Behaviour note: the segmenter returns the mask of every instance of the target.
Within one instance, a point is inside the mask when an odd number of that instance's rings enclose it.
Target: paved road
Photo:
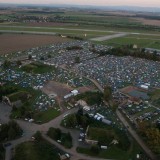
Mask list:
[[[1,124],[6,123],[10,120],[9,117],[10,113],[12,108],[9,106],[2,103],[0,103],[0,123],[3,123]]]
[[[76,152],[75,150],[69,149],[64,148],[63,146],[54,141],[50,138],[44,134],[42,134],[43,138],[44,138],[51,143],[59,148],[65,152],[70,153],[68,154],[72,155],[71,160],[79,160],[79,159],[83,160],[81,159],[86,160],[110,160],[108,159],[104,159],[91,157],[86,155],[82,155],[82,154]]]
[[[129,34],[127,33],[116,33],[118,34],[108,35],[95,38],[91,38],[90,40],[95,41],[103,41],[112,39],[126,36],[127,35]]]
[[[79,131],[77,130],[67,129],[61,126],[60,125],[61,120],[62,120],[64,115],[67,114],[75,113],[78,109],[79,108],[74,108],[62,114],[58,117],[54,119],[47,123],[40,125],[21,120],[16,120],[17,122],[23,130],[24,132],[23,137],[20,138],[12,141],[9,141],[12,145],[8,147],[6,147],[6,153],[5,160],[11,160],[12,154],[12,148],[13,148],[17,145],[23,142],[30,140],[33,135],[34,134],[38,131],[40,131],[45,134],[47,134],[46,133],[50,127],[56,127],[61,129],[64,133],[70,132],[73,139],[73,146],[71,149],[71,151],[76,153],[76,149],[78,145],[78,143]],[[5,123],[9,121],[9,116],[11,109],[11,107],[2,103],[0,103],[0,113],[1,118],[3,121],[3,123]],[[56,147],[62,146],[55,142],[56,146],[55,144]]]
[[[146,153],[152,160],[158,160],[154,154],[152,152],[146,145],[139,136],[130,125],[124,118],[122,114],[121,114],[119,110],[116,110],[116,113],[118,117],[124,125],[125,127],[126,125],[126,127],[129,132],[134,138]]]

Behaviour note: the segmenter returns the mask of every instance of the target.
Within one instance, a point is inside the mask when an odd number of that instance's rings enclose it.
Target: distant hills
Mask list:
[[[21,7],[32,6],[37,7],[35,6],[42,7],[58,7],[69,8],[73,8],[90,9],[97,9],[113,11],[118,11],[116,10],[123,11],[127,11],[144,12],[159,12],[160,14],[160,7],[147,7],[131,6],[102,6],[86,5],[82,5],[66,4],[12,4],[0,3],[0,7]]]

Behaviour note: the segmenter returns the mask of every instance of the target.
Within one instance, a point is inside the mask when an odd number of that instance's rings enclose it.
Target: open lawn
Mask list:
[[[39,74],[50,72],[56,69],[52,66],[50,66],[40,63],[36,62],[38,63],[34,62],[34,63],[28,64],[22,67],[21,69],[26,72],[30,73]]]
[[[14,52],[21,51],[35,47],[42,46],[50,44],[53,44],[63,42],[69,41],[70,40],[66,38],[56,37],[58,36],[42,35],[35,35],[17,34],[0,34],[0,54],[12,53]]]
[[[97,42],[97,43],[109,45],[116,46],[130,44],[135,44],[139,46],[137,47],[142,47],[151,48],[160,49],[160,37],[158,36],[151,36],[139,35],[141,36],[137,35],[138,36],[133,35],[129,35],[124,37],[111,39],[110,40],[101,42]]]
[[[102,158],[110,159],[125,160],[132,159],[136,159],[136,154],[140,153],[141,152],[142,154],[142,150],[133,140],[133,143],[132,144],[128,150],[129,151],[124,151],[120,149],[115,146],[111,147],[107,147],[109,148],[106,150],[101,149],[99,154],[95,155],[90,149],[91,148],[85,148],[79,147],[77,148],[77,152],[92,156]]]
[[[160,99],[160,89],[156,89],[156,90],[151,93],[150,92],[151,100],[155,100]]]
[[[25,142],[17,146],[15,150],[15,154],[13,158],[13,160],[22,160],[20,159],[27,160],[52,160],[50,159],[55,160],[60,160],[58,153],[58,150],[53,146],[47,142],[43,140],[39,142]]]
[[[34,118],[36,123],[37,122],[42,123],[46,123],[60,115],[60,111],[58,111],[55,109],[51,109],[53,108],[49,109],[46,111],[35,113]]]
[[[28,92],[24,91],[18,91],[20,92],[13,93],[9,95],[8,96],[8,97],[12,103],[13,102],[20,100],[23,102],[26,102],[27,101],[27,97],[30,97],[31,96],[32,97]],[[30,98],[28,98],[28,99],[29,99]]]

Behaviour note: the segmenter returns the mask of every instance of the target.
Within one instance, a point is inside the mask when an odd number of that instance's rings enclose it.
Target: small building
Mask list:
[[[78,90],[75,90],[71,91],[71,93],[75,96],[79,93]]]
[[[81,105],[79,106],[83,107],[87,106],[87,103],[83,100],[78,100],[76,104],[77,105]]]
[[[66,95],[65,94],[64,99],[67,99],[73,96],[73,95],[74,94],[70,93]]]
[[[140,85],[141,88],[144,89],[148,90],[149,87],[146,85]]]
[[[108,125],[111,125],[113,123],[111,121],[106,119],[102,119],[102,122]]]
[[[89,106],[85,106],[84,105],[83,110],[88,112],[89,110],[90,112],[90,107]]]
[[[137,49],[138,47],[135,43],[133,46],[133,49]]]

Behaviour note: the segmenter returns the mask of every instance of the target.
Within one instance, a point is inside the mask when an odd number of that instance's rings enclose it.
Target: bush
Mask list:
[[[67,133],[62,133],[60,129],[59,128],[55,128],[51,127],[51,129],[50,127],[47,133],[48,136],[54,140],[57,140],[55,141],[60,140],[61,140],[61,144],[64,146],[66,147],[64,148],[71,148],[72,146],[72,137],[69,132]]]
[[[22,135],[22,130],[18,124],[14,121],[11,121],[7,124],[2,124],[0,132],[1,137],[0,135],[0,142],[2,142],[6,140],[11,140],[15,139],[20,136]]]
[[[55,128],[51,127],[51,129],[50,127],[47,133],[48,136],[55,140],[60,140],[61,138],[61,130],[59,128]]]
[[[91,152],[96,155],[99,154],[100,150],[99,146],[97,145],[92,145],[90,149]]]

